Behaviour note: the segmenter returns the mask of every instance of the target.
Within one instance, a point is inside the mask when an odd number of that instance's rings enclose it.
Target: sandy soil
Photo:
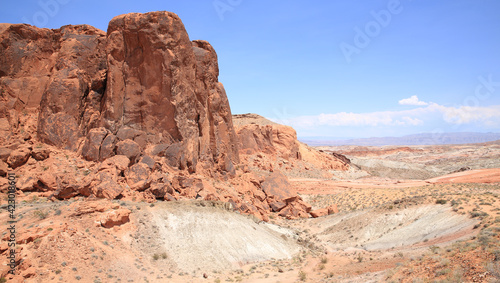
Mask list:
[[[423,200],[412,202],[399,202],[391,208],[384,203],[364,209],[346,210],[341,204],[341,213],[319,218],[292,221],[276,218],[271,223],[257,222],[252,218],[228,210],[220,203],[194,201],[157,203],[152,205],[145,203],[113,202],[121,207],[131,209],[130,222],[110,229],[96,226],[95,221],[102,213],[96,212],[79,216],[74,216],[75,208],[84,201],[49,203],[41,197],[32,202],[22,204],[18,211],[23,216],[19,223],[20,227],[33,230],[37,236],[26,244],[20,244],[23,256],[30,258],[31,264],[41,274],[32,282],[66,282],[70,279],[81,282],[208,282],[220,282],[216,279],[237,282],[292,282],[304,280],[308,282],[323,282],[381,280],[391,270],[415,255],[422,256],[431,245],[448,245],[460,239],[467,239],[477,234],[478,230],[472,228],[480,221],[470,218],[459,210],[452,210],[449,205],[433,205]],[[356,194],[346,191],[359,204],[367,199],[361,195],[372,190],[388,193],[385,188],[358,189]],[[339,194],[308,195],[312,197],[333,197]],[[405,194],[389,193],[399,200],[404,199]],[[486,187],[481,193],[489,192],[493,187]],[[463,202],[464,209],[473,208]],[[2,214],[0,221],[5,221],[6,214]],[[408,192],[409,188],[397,188],[399,190]]]

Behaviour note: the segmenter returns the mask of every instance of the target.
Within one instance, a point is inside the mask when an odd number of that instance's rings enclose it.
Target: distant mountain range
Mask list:
[[[312,146],[334,146],[347,145],[370,146],[399,145],[430,145],[453,144],[458,144],[481,143],[500,140],[500,133],[486,133],[464,132],[459,132],[455,133],[426,133],[410,135],[399,137],[378,137],[353,139],[337,140],[328,140],[309,138],[299,139],[300,141]]]

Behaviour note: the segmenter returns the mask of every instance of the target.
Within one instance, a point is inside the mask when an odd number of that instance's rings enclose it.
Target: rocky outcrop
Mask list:
[[[87,160],[100,161],[112,156],[123,149],[132,161],[149,145],[163,144],[167,146],[175,145],[177,160],[172,161],[172,166],[196,172],[199,161],[202,168],[213,168],[234,173],[234,167],[239,161],[236,138],[232,123],[230,107],[223,86],[218,80],[217,54],[208,42],[199,40],[191,42],[181,20],[175,14],[168,12],[152,12],[144,14],[130,14],[118,16],[110,21],[107,33],[86,25],[68,26],[52,30],[38,28],[23,24],[1,24],[0,29],[0,86],[1,90],[0,107],[1,130],[5,131],[7,138],[18,126],[18,113],[39,108],[36,132],[40,141],[61,148],[76,151],[83,143],[82,154]],[[118,143],[126,141],[125,147],[120,147]],[[139,146],[131,148],[131,141]]]
[[[314,149],[298,141],[296,133],[293,128],[270,121],[261,116],[254,114],[241,114],[233,116],[239,143],[240,155],[252,165],[265,171],[273,171],[278,167],[286,174],[294,168],[300,171],[316,169],[317,171],[332,170],[348,170],[350,161],[341,155],[329,154]]]
[[[301,158],[295,130],[290,127],[282,125],[266,125],[248,124],[250,125],[245,125],[238,129],[239,148],[245,154],[253,154],[258,152],[262,152],[270,154],[274,154],[285,159],[299,159]]]
[[[263,127],[251,125],[241,130],[238,138],[235,132],[229,103],[223,86],[218,80],[219,71],[216,52],[208,42],[200,40],[191,41],[179,16],[169,12],[153,12],[144,14],[135,13],[118,16],[111,20],[106,33],[87,25],[64,26],[59,29],[40,29],[26,24],[0,24],[0,142],[0,175],[5,175],[9,169],[21,174],[18,183],[19,193],[32,192],[49,198],[62,200],[77,196],[144,201],[195,199],[225,202],[230,208],[266,221],[273,212],[287,218],[309,217],[310,208],[291,188],[285,175],[278,172],[254,175],[240,164],[240,145],[245,152],[275,154],[285,159],[298,160],[301,154],[295,131],[289,127],[277,125]],[[121,216],[116,219],[103,219],[103,226],[108,227],[127,221]]]
[[[318,168],[322,170],[334,170],[345,171],[350,168],[350,160],[339,154],[330,154],[321,152],[302,143],[299,143],[299,149],[302,160],[308,163],[312,167]]]
[[[216,53],[207,41],[190,41],[182,23],[177,15],[165,11],[143,14],[129,14],[116,17],[109,23],[106,46],[108,68],[108,77],[105,95],[103,102],[102,124],[114,134],[126,129],[130,132],[135,131],[129,138],[141,145],[150,144],[163,144],[175,147],[176,160],[170,160],[173,166],[195,171],[199,161],[205,162],[204,166],[217,164],[224,172],[239,161],[229,104],[223,86],[218,81],[218,66]]]
[[[25,113],[30,110],[39,108],[37,131],[39,139],[44,142],[62,148],[76,150],[78,146],[78,139],[85,135],[88,129],[94,127],[98,121],[99,115],[99,103],[104,90],[106,62],[104,49],[105,33],[88,25],[74,26],[65,26],[55,30],[41,29],[23,24],[1,24],[0,29],[0,52],[3,56],[0,60],[0,86],[1,90],[0,107],[0,118],[7,118],[10,123],[9,133],[15,133],[18,125],[15,113]]]
[[[108,211],[102,215],[101,215],[99,220],[98,221],[101,226],[105,228],[113,228],[111,227],[122,225],[130,221],[129,216],[131,212],[129,209],[121,208],[120,207],[119,209]]]
[[[268,120],[261,116],[248,113],[250,114],[239,114],[233,115],[233,119],[237,133],[239,145],[240,153],[249,155],[261,152],[263,153],[272,154],[285,159],[300,159],[299,145],[297,141],[296,131],[292,128],[288,126],[278,124]]]

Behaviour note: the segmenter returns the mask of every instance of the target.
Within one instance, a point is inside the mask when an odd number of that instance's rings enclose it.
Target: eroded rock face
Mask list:
[[[258,152],[263,152],[277,155],[286,159],[300,159],[299,146],[298,146],[296,133],[294,129],[290,127],[282,125],[264,125],[248,124],[250,125],[245,125],[238,129],[239,146],[241,151],[242,151],[246,154],[252,154]]]
[[[0,101],[0,118],[8,117],[12,131],[16,128],[16,120],[13,114],[9,110],[15,109],[17,113],[40,107],[37,130],[40,141],[63,148],[75,150],[78,145],[78,139],[85,135],[87,130],[97,123],[99,116],[98,108],[104,89],[106,63],[104,50],[105,36],[104,32],[87,25],[71,26],[64,26],[59,29],[41,29],[23,24],[3,24],[0,28],[0,51],[2,55],[0,61],[0,87],[2,91],[2,97]]]
[[[97,126],[99,115],[99,108],[105,85],[105,73],[106,65],[104,49],[105,37],[102,31],[86,25],[62,27],[56,35],[59,39],[55,42],[57,48],[54,68],[40,102],[40,111],[38,123],[38,135],[41,140],[49,144],[68,149],[76,150],[78,146],[78,139],[82,137],[92,128]]]
[[[237,150],[229,105],[223,86],[218,81],[218,68],[216,52],[207,41],[190,41],[187,32],[178,16],[168,12],[154,12],[143,14],[128,14],[113,18],[108,27],[106,47],[108,67],[108,78],[105,96],[103,103],[102,122],[105,127],[120,136],[138,143],[167,144],[176,144],[176,154],[172,166],[185,167],[194,171],[199,161],[218,164],[224,171],[227,163],[237,163],[239,159]]]
[[[101,161],[116,154],[116,143],[129,139],[138,144],[143,151],[149,144],[176,144],[176,166],[194,172],[201,160],[201,166],[233,172],[233,166],[239,162],[236,137],[232,124],[230,107],[222,84],[218,82],[218,66],[216,53],[208,42],[199,40],[191,42],[182,22],[177,15],[169,12],[153,12],[144,14],[129,14],[116,17],[110,22],[107,34],[88,25],[68,26],[53,30],[41,29],[27,25],[3,24],[0,28],[0,50],[3,56],[0,60],[0,85],[2,92],[0,107],[1,130],[8,132],[18,126],[19,118],[13,114],[40,107],[36,132],[41,141],[64,149],[77,150],[84,138],[83,156],[88,160]]]
[[[0,54],[0,86],[2,91],[0,109],[0,118],[5,118],[10,117],[9,110],[13,109],[20,112],[29,107],[34,108],[39,107],[43,92],[48,84],[52,68],[55,62],[52,58],[55,50],[54,45],[54,31],[47,29],[41,29],[27,25],[19,24],[0,24]]]

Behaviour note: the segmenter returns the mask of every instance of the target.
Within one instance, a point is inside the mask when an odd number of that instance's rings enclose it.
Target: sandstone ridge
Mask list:
[[[233,116],[233,121],[237,134],[239,145],[240,157],[245,160],[245,163],[254,169],[267,171],[272,170],[281,170],[289,177],[313,177],[332,178],[332,171],[344,171],[350,168],[348,159],[339,154],[322,152],[310,147],[305,144],[298,141],[296,132],[292,127],[276,123],[256,114],[238,114]]]

